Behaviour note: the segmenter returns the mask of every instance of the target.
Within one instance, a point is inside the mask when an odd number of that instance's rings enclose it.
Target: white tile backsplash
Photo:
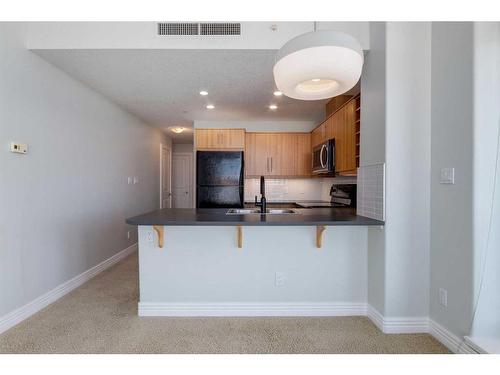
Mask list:
[[[266,191],[266,197],[268,201],[286,201],[309,200],[321,200],[323,185],[322,180],[318,179],[278,179],[266,178],[265,183]],[[245,201],[253,201],[256,194],[260,199],[260,179],[245,179]]]
[[[383,163],[359,167],[357,177],[358,181],[357,192],[357,214],[371,218],[384,221],[385,219],[385,164]]]
[[[330,201],[329,193],[332,183],[356,183],[356,177],[339,177],[337,178],[320,178],[298,179],[280,179],[266,178],[266,199],[269,201],[313,201],[317,200]],[[256,194],[260,199],[260,179],[245,179],[245,201],[253,201]]]

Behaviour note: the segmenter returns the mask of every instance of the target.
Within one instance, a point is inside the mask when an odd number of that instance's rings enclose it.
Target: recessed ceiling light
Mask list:
[[[210,104],[205,107],[208,109],[213,109],[216,107],[214,105]]]
[[[272,105],[269,105],[269,109],[274,110],[275,110],[279,107],[278,106],[274,104],[270,104]]]
[[[313,82],[318,82],[322,79],[316,78],[310,80]]]
[[[178,134],[183,132],[186,129],[182,127],[172,127],[174,128],[169,129],[173,132]]]
[[[204,91],[200,91],[199,94],[203,96],[207,96],[208,94],[208,92],[203,90]]]
[[[273,92],[274,96],[281,96],[284,94],[280,91],[278,90]]]

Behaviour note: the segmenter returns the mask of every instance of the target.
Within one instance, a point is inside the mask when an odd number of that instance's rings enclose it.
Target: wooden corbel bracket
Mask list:
[[[243,239],[242,228],[241,226],[238,226],[236,227],[237,231],[237,246],[240,250],[242,247]]]
[[[153,228],[156,232],[158,237],[158,246],[159,248],[163,248],[164,246],[164,226],[156,225],[154,225]]]
[[[323,225],[317,225],[316,228],[316,246],[317,248],[321,248],[322,246],[322,242],[323,232],[325,231],[326,227]]]

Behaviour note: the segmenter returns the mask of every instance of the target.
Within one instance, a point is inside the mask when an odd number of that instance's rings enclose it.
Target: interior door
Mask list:
[[[164,145],[161,145],[161,152],[160,164],[161,172],[161,208],[171,208],[171,150]]]
[[[193,153],[174,153],[172,157],[172,204],[173,208],[193,208]]]

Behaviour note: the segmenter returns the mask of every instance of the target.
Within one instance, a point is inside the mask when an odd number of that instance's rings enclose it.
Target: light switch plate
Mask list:
[[[442,168],[441,170],[440,179],[440,183],[443,184],[454,184],[455,181],[454,180],[455,169],[453,168]]]
[[[10,145],[10,151],[14,153],[26,154],[28,150],[28,148],[27,144],[18,143],[14,142],[11,142]]]

